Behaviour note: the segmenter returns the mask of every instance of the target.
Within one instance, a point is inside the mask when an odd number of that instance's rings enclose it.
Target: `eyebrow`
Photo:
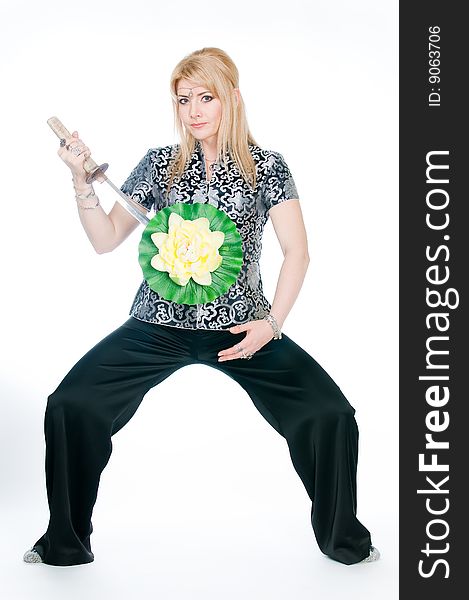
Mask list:
[[[198,94],[196,95],[199,96],[203,95],[207,93],[212,93],[208,90],[206,90]],[[190,96],[186,96],[188,95],[178,93],[177,95],[180,97],[188,97]]]

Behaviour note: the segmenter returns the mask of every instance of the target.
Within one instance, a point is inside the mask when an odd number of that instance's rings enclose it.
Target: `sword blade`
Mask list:
[[[104,175],[102,175],[106,182],[118,195],[118,200],[121,205],[135,218],[141,223],[145,226],[149,223],[150,219],[136,208],[129,199],[129,197]]]

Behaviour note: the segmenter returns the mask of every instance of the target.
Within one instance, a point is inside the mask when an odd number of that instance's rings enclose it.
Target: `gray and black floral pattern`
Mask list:
[[[297,187],[281,153],[262,149],[254,145],[249,146],[257,171],[257,183],[254,191],[245,183],[233,161],[228,159],[227,169],[222,163],[215,163],[210,182],[206,181],[205,162],[200,142],[196,142],[196,146],[189,163],[183,175],[174,181],[169,194],[166,194],[169,167],[179,145],[150,148],[130,174],[120,189],[148,209],[155,212],[178,202],[206,202],[225,212],[235,223],[242,240],[244,261],[238,279],[225,293],[211,302],[195,305],[178,304],[163,298],[150,289],[145,279],[140,286],[130,309],[130,315],[144,321],[182,328],[220,330],[249,321],[263,318],[271,310],[271,305],[264,296],[259,264],[261,255],[263,229],[269,217],[268,212],[272,206],[289,199],[298,199]]]

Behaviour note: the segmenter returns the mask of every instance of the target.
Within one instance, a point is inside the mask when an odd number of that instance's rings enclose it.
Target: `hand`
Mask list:
[[[223,350],[218,353],[219,358],[217,362],[222,362],[226,360],[242,359],[244,350],[244,354],[253,354],[261,348],[274,337],[273,329],[269,322],[264,319],[250,321],[243,324],[234,326],[228,329],[232,333],[236,334],[245,331],[249,332],[244,338],[233,346]],[[238,344],[242,347],[243,351],[239,352]]]
[[[90,157],[91,153],[89,149],[79,137],[78,132],[74,131],[71,137],[65,138],[66,142],[65,146],[60,146],[57,153],[67,166],[71,169],[74,181],[76,186],[85,186],[88,174],[83,165],[86,159]],[[77,157],[69,150],[77,146],[81,151]],[[98,181],[104,180],[104,178],[97,177]],[[70,144],[70,149],[66,146]]]

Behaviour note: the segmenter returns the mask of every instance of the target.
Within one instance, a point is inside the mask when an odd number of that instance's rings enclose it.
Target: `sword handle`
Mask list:
[[[83,165],[84,169],[88,175],[87,174],[86,183],[91,183],[96,180],[98,176],[103,176],[109,165],[108,163],[103,163],[102,165],[98,165],[90,156],[84,160]],[[73,137],[70,133],[57,117],[51,117],[46,121],[52,130],[60,139]],[[106,178],[104,175],[104,181]]]

